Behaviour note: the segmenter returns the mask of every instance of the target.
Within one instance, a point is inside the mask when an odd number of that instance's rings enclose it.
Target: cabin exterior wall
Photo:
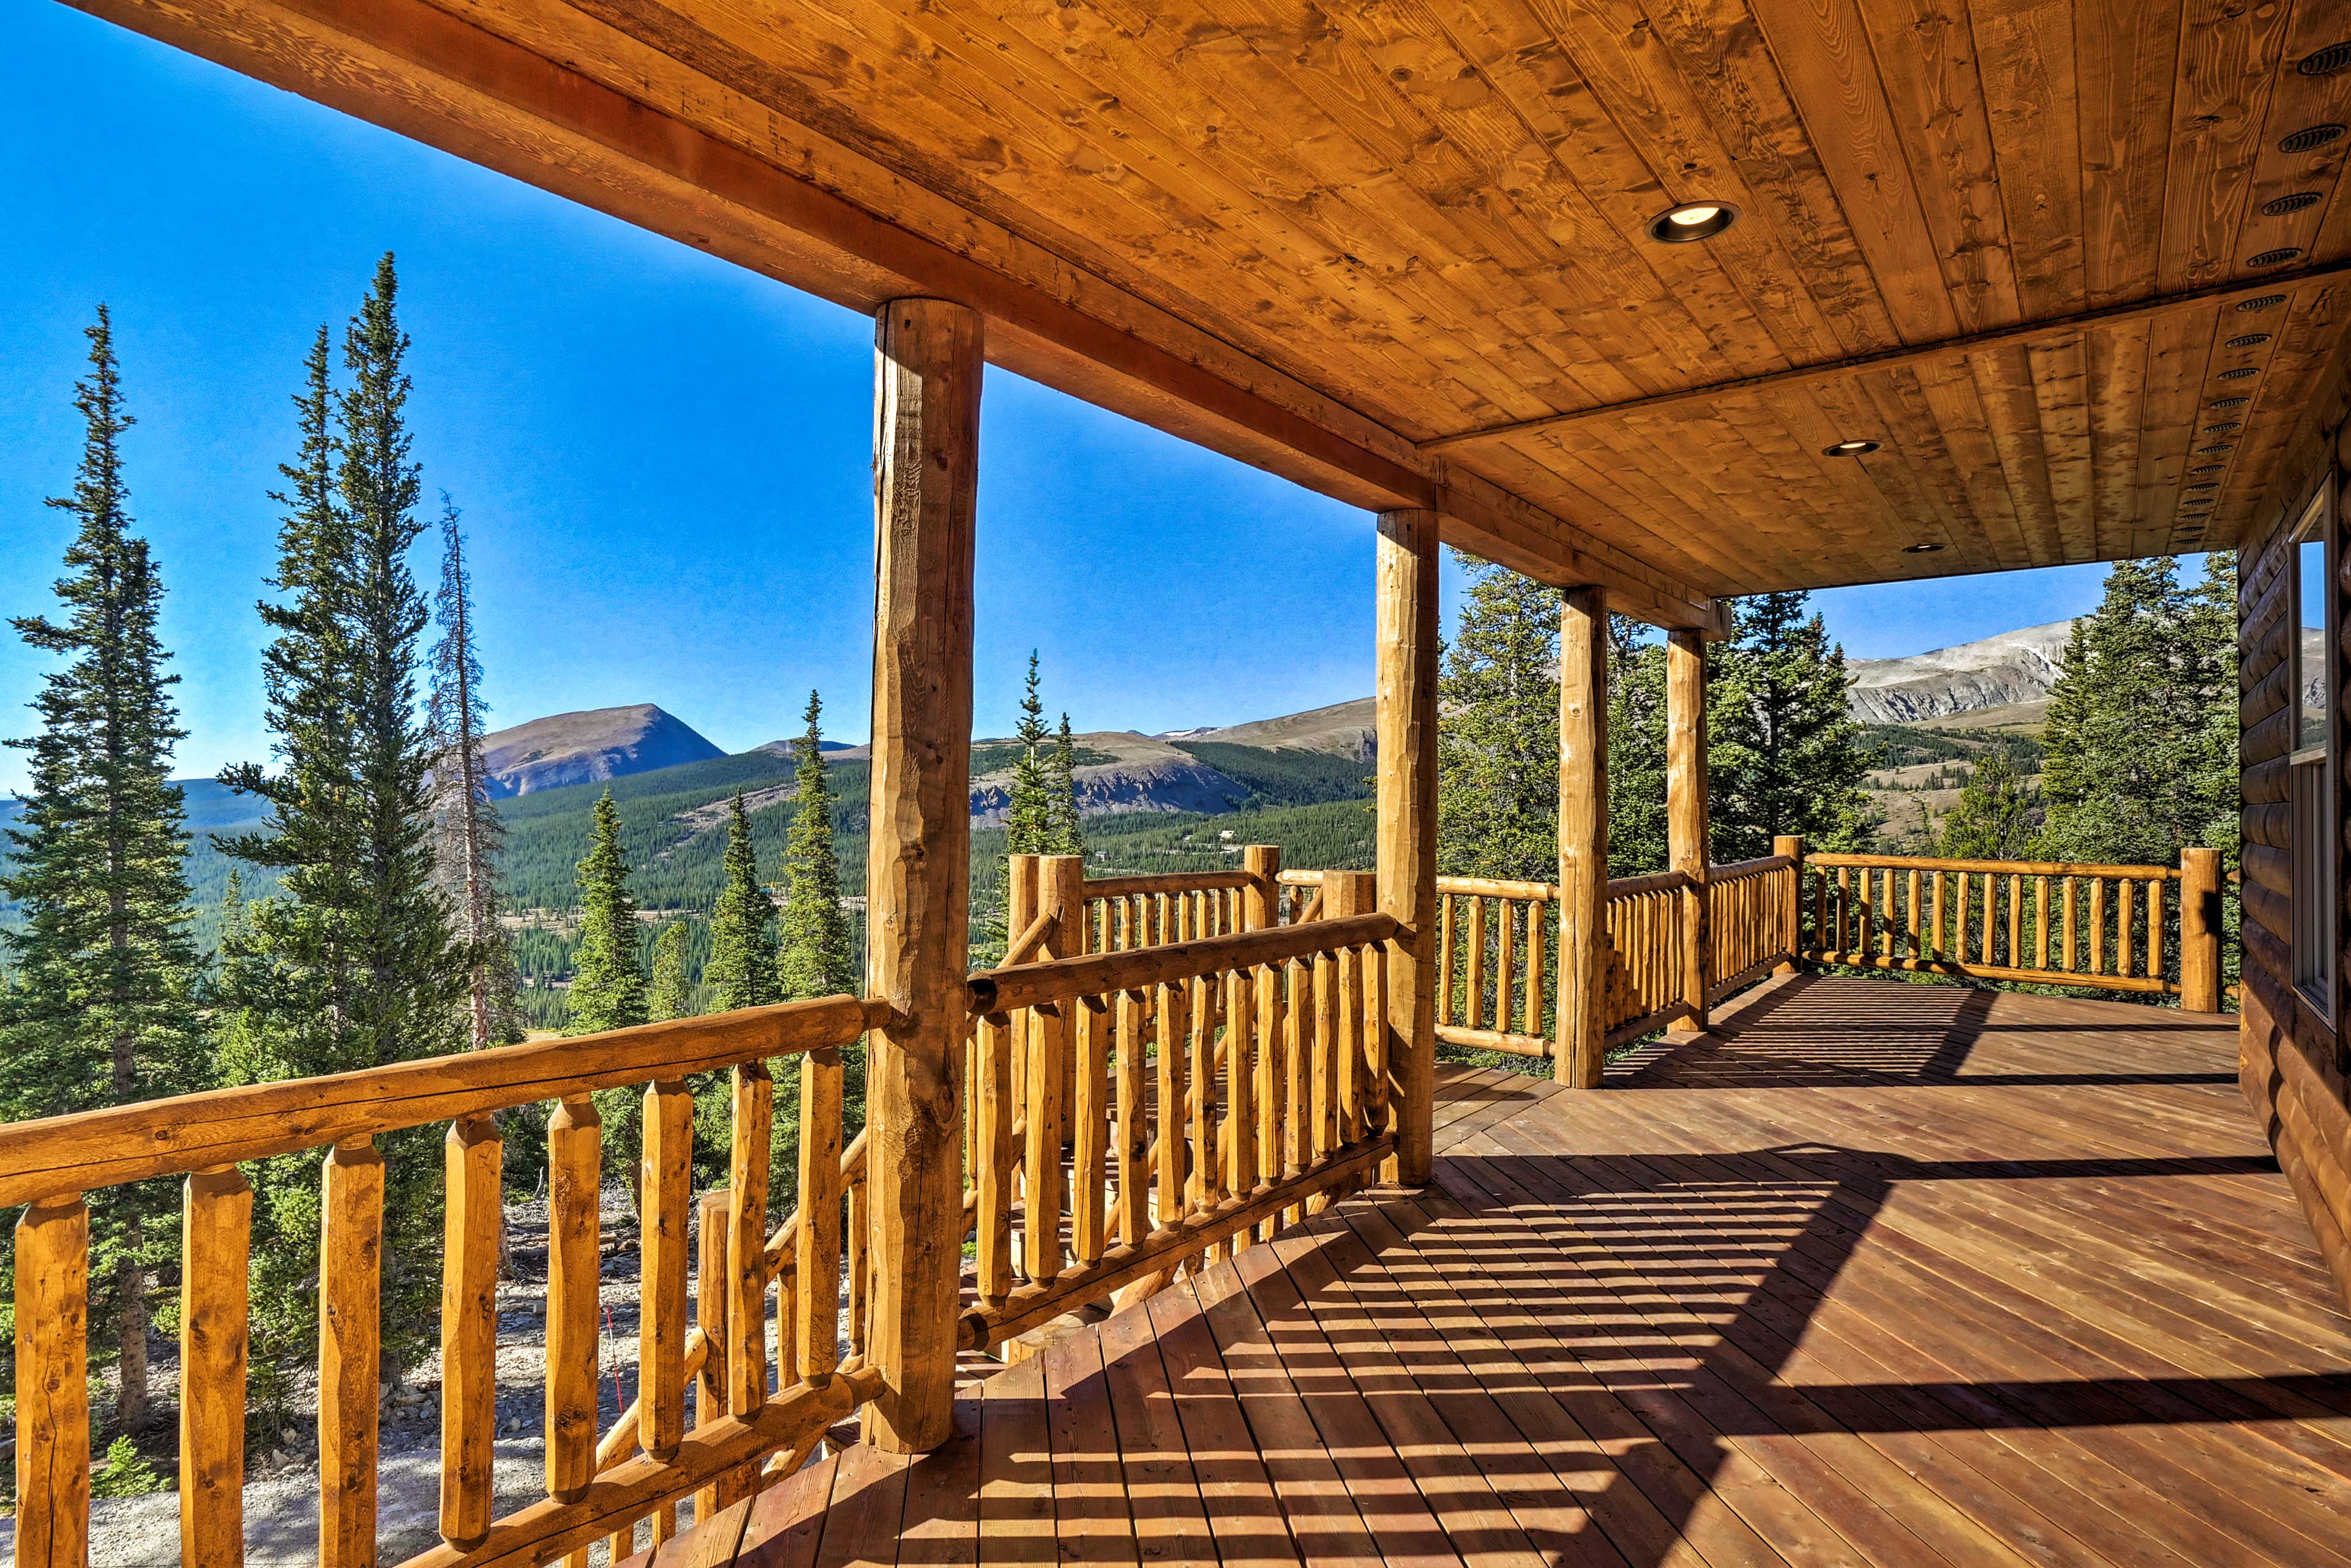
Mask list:
[[[2343,1024],[2345,977],[2351,977],[2351,930],[2341,915],[2351,904],[2351,886],[2345,887],[2332,915],[2338,977],[2329,1005],[2316,1007],[2294,985],[2294,822],[2289,800],[2289,758],[2296,741],[2297,680],[2289,670],[2301,618],[2292,588],[2294,533],[2313,497],[2330,485],[2339,499],[2351,475],[2351,424],[2346,424],[2346,368],[2338,362],[2292,442],[2241,552],[2238,612],[2241,697],[2240,746],[2242,900],[2240,1082],[2309,1220],[2340,1291],[2351,1301],[2351,1074]],[[2345,633],[2332,649],[2335,766],[2351,755],[2344,702],[2351,658],[2351,587],[2338,499],[2336,519],[2335,623]],[[2335,815],[2337,835],[2345,833],[2351,781],[2338,782]]]

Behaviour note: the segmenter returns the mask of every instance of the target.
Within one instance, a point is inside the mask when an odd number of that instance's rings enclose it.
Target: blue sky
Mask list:
[[[829,735],[862,741],[869,723],[871,327],[868,319],[44,0],[0,0],[0,616],[44,612],[69,519],[40,504],[68,486],[81,436],[69,401],[94,305],[110,303],[134,429],[124,442],[135,512],[171,587],[163,631],[183,677],[183,773],[264,755],[254,601],[273,561],[275,465],[292,453],[291,395],[311,333],[353,310],[381,251],[398,253],[413,354],[414,442],[429,497],[445,488],[466,515],[496,723],[580,707],[656,701],[731,751],[790,732],[811,686],[826,694]],[[1008,729],[1028,649],[1042,650],[1048,701],[1081,727],[1163,728],[1238,721],[1362,696],[1372,687],[1372,541],[1366,516],[1000,371],[984,392],[977,711],[983,734]],[[2101,568],[1822,594],[1833,627],[1857,656],[1905,653],[2079,612],[2095,601]],[[0,642],[0,734],[23,734],[43,663],[12,639]],[[0,789],[22,783],[21,755],[0,752]]]

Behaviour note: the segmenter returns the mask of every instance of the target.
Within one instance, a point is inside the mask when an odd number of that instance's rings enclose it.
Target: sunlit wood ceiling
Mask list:
[[[606,125],[513,65],[527,56],[696,136],[1238,388],[1315,431],[1487,507],[1489,534],[1566,541],[1668,599],[2103,559],[2231,543],[2251,518],[2280,451],[2345,340],[2350,255],[2351,5],[2158,0],[1692,0],[1677,5],[1531,0],[91,0],[97,11],[845,299],[870,289],[841,258],[750,256],[751,200],[633,120]],[[1092,393],[1080,361],[1117,357],[1039,325],[1021,369]],[[1184,391],[1102,399],[1196,435],[1201,420],[1252,423]],[[1671,205],[1727,203],[1739,220],[1710,241],[1659,244],[1648,225]],[[800,229],[895,276],[914,271],[805,219]],[[472,51],[418,18],[428,10],[511,47]],[[1332,463],[1384,496],[1411,488],[1325,453]],[[601,158],[632,137],[640,189]],[[1841,439],[1880,443],[1860,458],[1823,455]],[[1219,444],[1317,482],[1236,437]]]

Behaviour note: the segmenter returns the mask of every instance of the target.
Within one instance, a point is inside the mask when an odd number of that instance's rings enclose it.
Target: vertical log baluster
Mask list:
[[[2095,976],[2105,974],[2106,879],[2100,876],[2090,878],[2088,936],[2089,973]]]
[[[2069,875],[2061,880],[2062,971],[2069,974],[2076,972],[2077,956],[2076,931],[2076,903],[2074,879]]]
[[[980,1019],[977,1026],[972,1103],[976,1204],[975,1238],[977,1294],[983,1307],[999,1308],[1012,1288],[1011,1227],[1015,1150],[1012,1110],[1013,1093],[1011,1037],[1017,1020],[999,1017]]]
[[[2022,932],[2022,898],[2021,876],[2012,873],[2008,879],[2009,911],[2008,917],[2009,964],[2015,967],[2024,967],[2024,952]]]
[[[1815,950],[1831,951],[1832,946],[1829,940],[1828,906],[1829,878],[1825,868],[1816,868],[1813,879],[1814,900],[1812,945]]]
[[[1225,1163],[1220,1196],[1242,1197],[1255,1190],[1257,1165],[1255,1024],[1256,985],[1254,973],[1245,968],[1231,971],[1225,977],[1226,1004],[1223,1149]],[[1237,1252],[1248,1243],[1246,1229],[1232,1237],[1229,1250]]]
[[[1309,1150],[1312,1160],[1318,1161],[1328,1155],[1336,1145],[1338,1065],[1341,1036],[1341,996],[1339,961],[1334,952],[1313,956],[1310,1069]],[[1311,1197],[1306,1206],[1307,1216],[1318,1215],[1330,1206],[1326,1194]],[[1332,883],[1325,878],[1325,914],[1336,915],[1331,905]]]
[[[248,1345],[247,1299],[253,1191],[235,1166],[209,1168],[187,1176],[183,1191],[181,1324],[180,1528],[183,1568],[234,1568],[243,1561],[246,1401]]]
[[[1912,867],[1907,877],[1905,932],[1907,940],[1906,955],[1915,967],[1916,961],[1921,956],[1921,898],[1922,887],[1920,871]]]
[[[845,1249],[847,1260],[847,1304],[850,1354],[853,1358],[865,1355],[868,1343],[867,1311],[870,1278],[868,1238],[871,1220],[867,1183],[861,1173],[847,1185]]]
[[[87,1339],[89,1230],[88,1207],[79,1195],[42,1200],[26,1207],[15,1230],[16,1484],[16,1563],[22,1568],[87,1568],[89,1549],[90,1447]],[[373,1408],[371,1365],[370,1410]]]
[[[323,1161],[321,1196],[320,1349],[319,1420],[320,1481],[319,1558],[322,1568],[373,1568],[376,1559],[381,1227],[385,1185],[384,1161],[369,1139],[336,1145]]]
[[[695,1314],[706,1351],[695,1383],[694,1425],[698,1428],[727,1414],[726,1334],[726,1317],[732,1280],[728,1265],[731,1195],[724,1188],[705,1192],[697,1206]],[[732,1501],[716,1479],[695,1492],[694,1521],[697,1526],[706,1523]]]
[[[491,1519],[496,1402],[496,1277],[501,1226],[502,1141],[493,1120],[481,1115],[453,1122],[444,1141],[445,1206],[443,1271],[440,1534],[455,1547],[469,1548],[486,1537]]]
[[[839,1364],[841,1249],[841,1155],[842,1147],[843,1072],[840,1049],[829,1046],[806,1051],[801,1063],[796,1300],[799,1382],[819,1385],[831,1378]]]
[[[1111,1001],[1089,997],[1076,1004],[1077,1050],[1071,1204],[1072,1247],[1077,1262],[1097,1262],[1105,1249],[1105,1200],[1109,1165],[1111,1038],[1113,1021]]]
[[[1551,904],[1547,901],[1536,901],[1528,906],[1529,938],[1526,985],[1520,1032],[1541,1039],[1547,1036],[1545,996],[1546,951],[1552,927]]]
[[[1215,1114],[1217,1087],[1214,1051],[1216,1015],[1219,1009],[1212,977],[1202,975],[1188,982],[1189,998],[1187,1130],[1190,1147],[1186,1197],[1188,1210],[1197,1210],[1212,1204],[1222,1176],[1216,1141]]]
[[[1141,992],[1128,991],[1115,998],[1119,1171],[1118,1179],[1118,1239],[1123,1246],[1137,1244],[1151,1228],[1147,1174],[1149,1127],[1146,1091],[1145,998]]]
[[[1499,925],[1499,945],[1495,990],[1494,1026],[1497,1031],[1507,1033],[1511,1029],[1516,977],[1516,915],[1519,905],[1510,899],[1497,900],[1496,909]]]
[[[1301,1175],[1311,1154],[1312,973],[1307,963],[1293,959],[1283,967],[1281,1021],[1281,1174],[1285,1179]],[[1303,1207],[1293,1204],[1283,1210],[1282,1222],[1292,1227],[1303,1220]]]
[[[1466,1025],[1473,1029],[1486,1028],[1486,967],[1488,961],[1488,899],[1474,894],[1468,901],[1468,964],[1466,975]],[[1331,883],[1326,878],[1326,895]]]
[[[684,1363],[691,1205],[692,1096],[683,1081],[666,1080],[650,1085],[645,1093],[643,1118],[641,1307],[639,1339],[639,1443],[650,1458],[664,1462],[673,1457],[684,1435]]]
[[[1187,1186],[1186,1122],[1186,1053],[1188,1050],[1187,1001],[1188,988],[1182,981],[1156,987],[1157,1041],[1157,1226],[1170,1226],[1185,1214]]]
[[[2116,977],[2130,977],[2134,971],[2135,943],[2134,915],[2137,884],[2132,878],[2117,878],[2117,914],[2116,929]]]
[[[1438,898],[1440,933],[1437,978],[1437,1018],[1438,1022],[1449,1025],[1457,1021],[1454,1008],[1456,991],[1455,972],[1457,965],[1456,895],[1445,894]]]
[[[713,1345],[712,1357],[724,1361],[727,1413],[747,1419],[762,1410],[768,1394],[767,1325],[767,1213],[772,1184],[773,1080],[764,1061],[738,1064],[731,1079],[726,1333],[723,1345]],[[778,1333],[789,1343],[789,1324],[784,1323]]]
[[[2044,874],[2035,878],[2035,945],[2038,956],[2036,967],[2044,971],[2050,967],[2050,923],[2049,916],[2050,878]]]

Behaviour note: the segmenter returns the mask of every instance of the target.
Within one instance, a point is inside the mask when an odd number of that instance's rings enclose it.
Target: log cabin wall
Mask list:
[[[2351,643],[2351,553],[2343,549],[2341,497],[2351,473],[2351,423],[2346,423],[2346,371],[2338,363],[2292,442],[2241,552],[2239,598],[2242,883],[2241,1084],[2305,1212],[2339,1290],[2351,1301],[2351,1082],[2342,1027],[2344,990],[2351,979],[2351,927],[2340,912],[2351,908],[2351,884],[2345,888],[2335,925],[2339,962],[2331,1019],[2296,991],[2293,977],[2293,813],[2289,804],[2289,757],[2295,744],[2298,704],[2291,656],[2301,617],[2291,587],[2294,533],[2314,496],[2332,483],[2335,496],[2337,625],[2344,643]],[[2351,646],[2333,649],[2335,755],[2338,769],[2351,755],[2345,709]],[[2351,780],[2337,783],[2337,831],[2350,828]]]

